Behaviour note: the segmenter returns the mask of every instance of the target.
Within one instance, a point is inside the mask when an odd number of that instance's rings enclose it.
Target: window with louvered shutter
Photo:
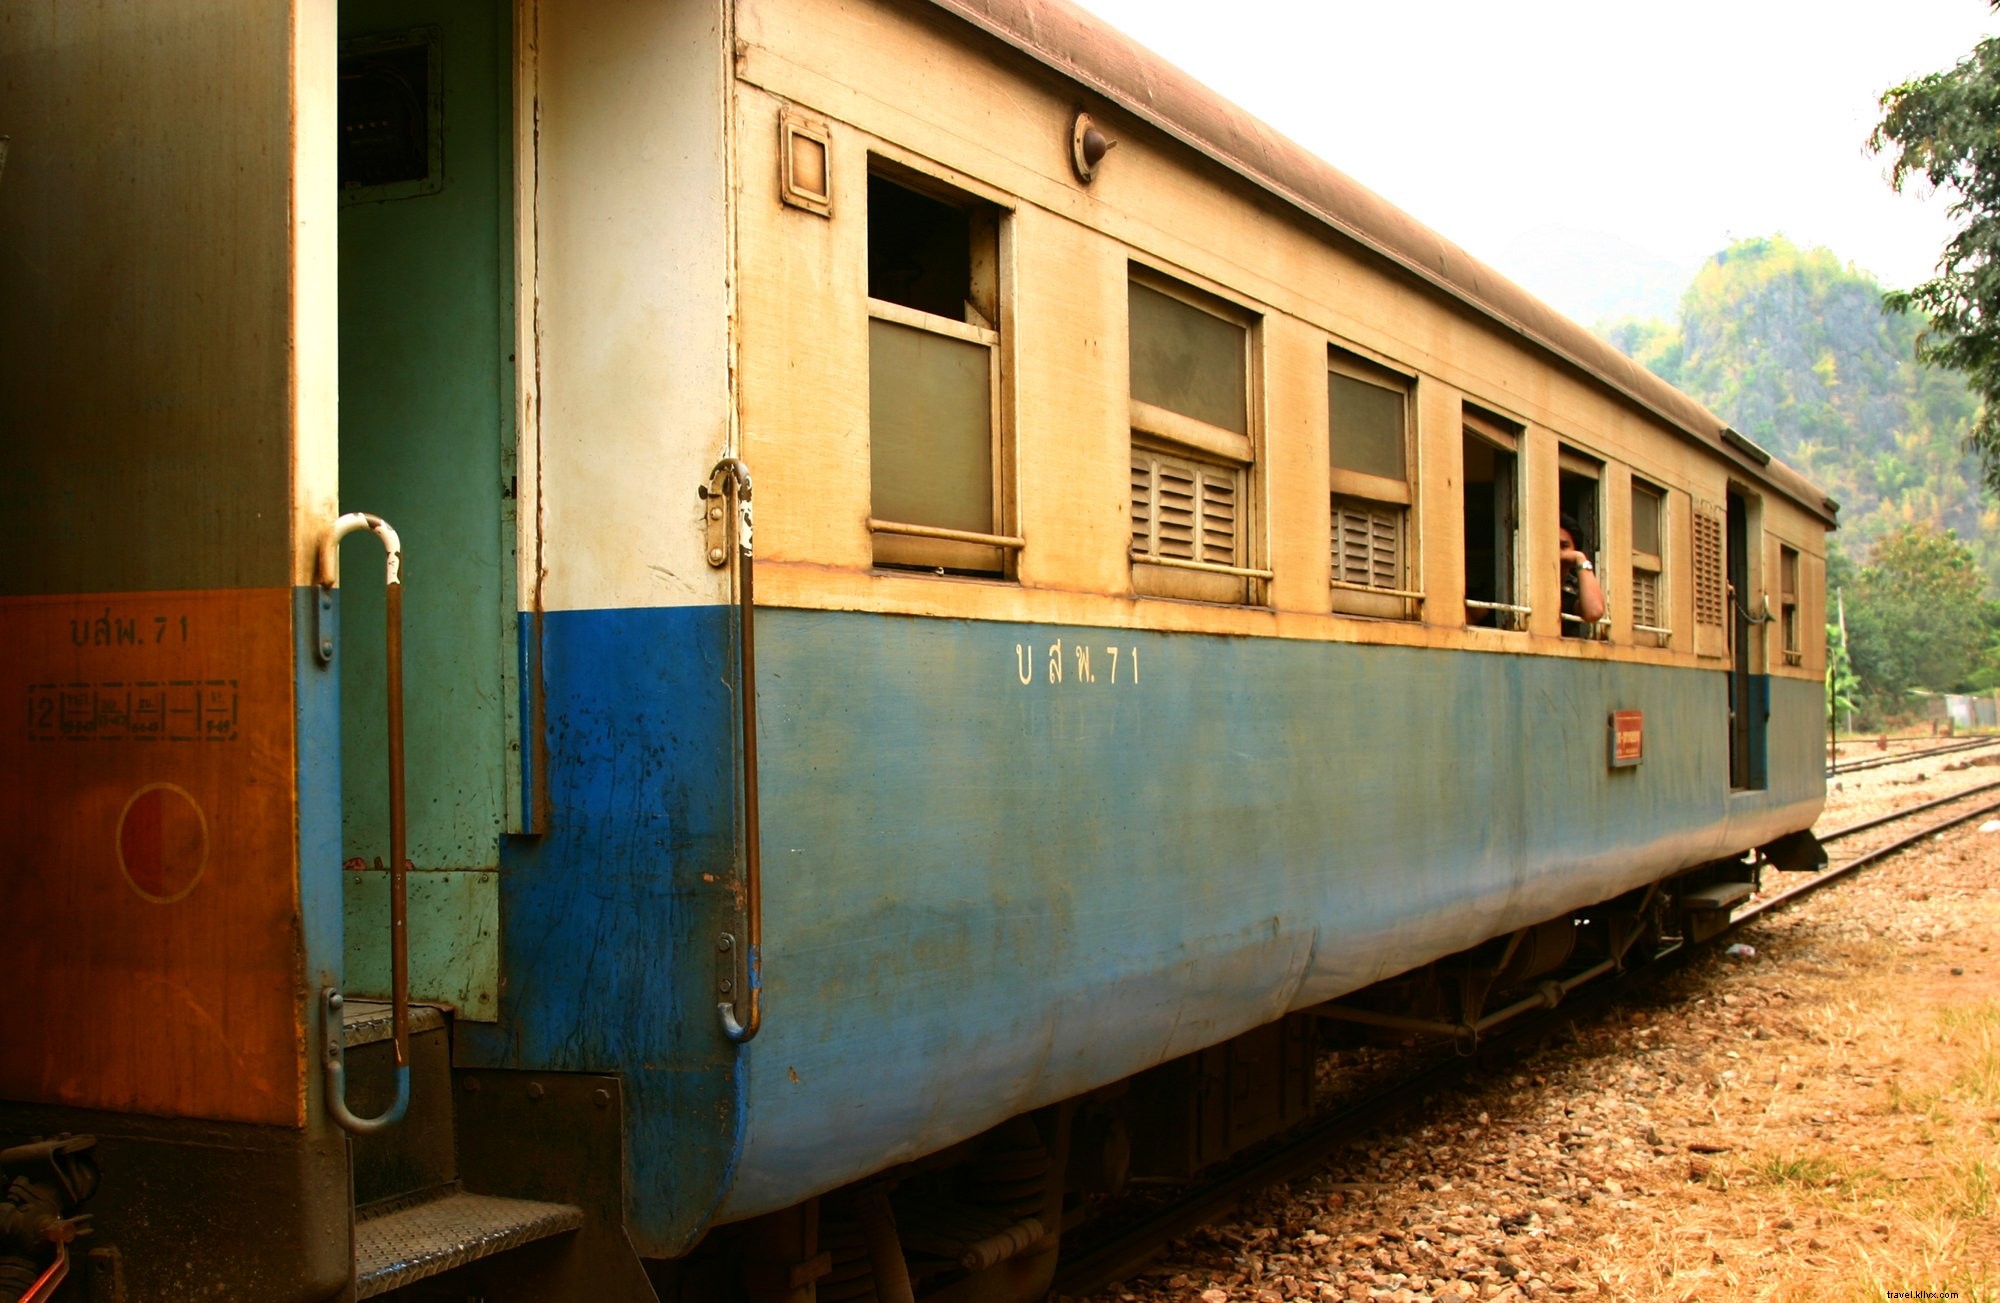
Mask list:
[[[1632,617],[1635,628],[1654,630],[1662,628],[1660,605],[1660,576],[1658,572],[1634,568],[1632,579]]]
[[[1250,498],[1255,449],[1249,361],[1251,333],[1249,320],[1231,307],[1188,287],[1149,275],[1129,282],[1131,417],[1130,545],[1134,590],[1140,594],[1230,602],[1256,601],[1257,583],[1269,575],[1253,567]]]
[[[1403,542],[1405,509],[1361,500],[1336,498],[1333,502],[1332,571],[1336,582],[1378,589],[1395,590],[1403,588]]]
[[[1218,466],[1142,447],[1133,447],[1131,471],[1132,551],[1135,559],[1158,558],[1238,567],[1242,553],[1240,500],[1244,473],[1241,469]]]
[[[1328,363],[1328,422],[1331,608],[1336,612],[1407,620],[1419,615],[1421,595],[1413,590],[1413,513],[1411,403],[1414,380],[1338,348],[1331,348]]]

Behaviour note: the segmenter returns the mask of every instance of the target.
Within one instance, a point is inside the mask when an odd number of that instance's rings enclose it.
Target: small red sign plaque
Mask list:
[[[1609,764],[1614,768],[1637,766],[1643,761],[1643,737],[1644,731],[1643,712],[1639,710],[1616,710],[1609,715]]]

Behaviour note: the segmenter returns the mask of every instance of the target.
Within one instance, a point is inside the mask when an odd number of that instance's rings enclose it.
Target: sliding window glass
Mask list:
[[[1462,450],[1465,599],[1467,625],[1523,631],[1531,609],[1519,601],[1518,558],[1519,477],[1518,472],[1520,429],[1469,407],[1465,408]]]
[[[1001,434],[1000,210],[989,204],[899,172],[870,175],[868,195],[871,479],[870,525],[876,565],[990,577],[1008,574],[1020,542],[1006,531],[1009,502]]]
[[[1131,555],[1134,591],[1143,594],[1225,602],[1255,602],[1258,581],[1269,576],[1252,565],[1251,499],[1254,456],[1250,375],[1253,318],[1189,287],[1150,277],[1129,282],[1131,473]]]
[[[1415,572],[1411,454],[1411,379],[1335,349],[1331,351],[1328,373],[1331,607],[1337,611],[1394,618],[1415,618],[1421,597],[1411,579]]]

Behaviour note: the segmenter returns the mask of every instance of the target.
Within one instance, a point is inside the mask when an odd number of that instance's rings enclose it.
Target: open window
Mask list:
[[[1252,318],[1178,282],[1135,276],[1129,283],[1131,474],[1131,554],[1134,590],[1140,594],[1225,602],[1252,602],[1268,573],[1252,565],[1251,497],[1255,452],[1250,395]]]
[[[1562,637],[1600,639],[1608,636],[1608,589],[1603,572],[1603,464],[1567,446],[1559,451],[1558,482],[1559,517],[1563,527],[1570,531],[1579,550],[1586,554],[1606,603],[1606,613],[1589,622],[1578,611],[1578,575],[1563,572],[1560,617]]]
[[[1523,630],[1531,608],[1519,601],[1518,564],[1519,493],[1519,428],[1468,406],[1463,415],[1463,487],[1465,594],[1467,624],[1511,630]]]
[[[1653,639],[1655,645],[1665,645],[1672,635],[1667,620],[1669,611],[1664,548],[1668,535],[1666,491],[1662,488],[1634,476],[1631,494],[1631,613],[1634,636]]]
[[[1345,613],[1413,619],[1423,598],[1411,580],[1417,569],[1414,554],[1411,401],[1411,379],[1336,349],[1330,353],[1328,380],[1332,609]]]
[[[871,527],[876,565],[987,577],[1008,574],[1021,541],[1005,528],[1010,507],[1002,431],[1001,282],[1001,211],[992,205],[879,163],[868,187],[868,308],[870,343]]]
[[[1796,549],[1779,544],[1780,613],[1782,648],[1785,665],[1797,666],[1803,663],[1803,648],[1800,609],[1799,563],[1800,555]]]

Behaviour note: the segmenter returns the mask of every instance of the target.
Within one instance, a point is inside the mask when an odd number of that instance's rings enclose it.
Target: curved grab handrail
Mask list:
[[[703,499],[723,498],[732,545],[726,555],[734,556],[738,621],[738,697],[740,732],[740,775],[743,822],[744,915],[747,944],[739,965],[744,989],[735,990],[737,967],[734,937],[726,933],[717,940],[727,975],[720,982],[718,1014],[726,1038],[740,1044],[754,1038],[761,1025],[761,864],[758,797],[752,519],[752,483],[749,470],[741,458],[725,457],[712,468],[708,483],[700,488]],[[744,1013],[737,1015],[739,994]]]
[[[407,848],[404,753],[404,693],[402,651],[402,550],[399,535],[385,520],[369,513],[341,514],[320,546],[318,561],[321,610],[330,609],[332,593],[339,583],[339,543],[349,535],[364,530],[374,533],[385,549],[385,602],[390,840],[389,882],[391,919],[392,1019],[398,1096],[387,1112],[374,1119],[362,1119],[352,1113],[345,1102],[344,1031],[339,1020],[343,996],[331,986],[324,991],[328,1046],[325,1065],[328,1109],[339,1126],[357,1135],[370,1134],[400,1121],[407,1107],[409,1092],[409,1001],[406,875]],[[321,661],[330,661],[332,649],[330,632],[321,632]]]
[[[411,1069],[406,1057],[394,1069],[395,1096],[387,1109],[375,1118],[363,1118],[352,1112],[345,1099],[345,1033],[343,1017],[344,998],[337,988],[328,987],[322,993],[324,1022],[327,1041],[324,1065],[327,1107],[335,1122],[343,1129],[356,1136],[367,1136],[381,1132],[403,1120],[410,1100],[411,1086]]]

